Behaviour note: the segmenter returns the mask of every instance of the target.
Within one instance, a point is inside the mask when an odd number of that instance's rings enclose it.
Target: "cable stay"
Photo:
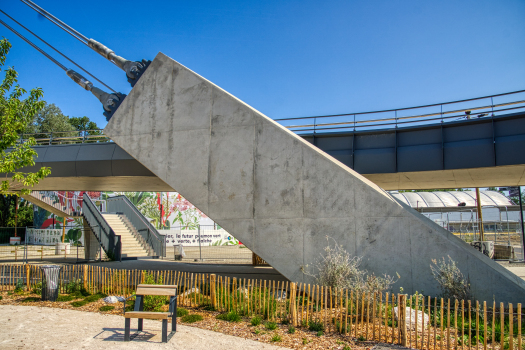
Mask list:
[[[151,62],[150,60],[135,61],[131,61],[117,55],[110,49],[101,43],[93,39],[89,39],[85,36],[68,25],[47,11],[30,0],[21,0],[22,2],[60,28],[78,40],[92,49],[124,71],[128,81],[131,85],[133,87],[147,68]]]
[[[127,95],[117,92],[115,92],[110,94],[95,86],[92,83],[79,73],[71,69],[69,69],[28,39],[0,19],[0,23],[42,54],[66,72],[69,77],[79,85],[86,90],[89,91],[102,103],[104,112],[103,114],[108,122],[111,117]],[[56,51],[79,67],[85,70],[66,56],[54,48],[52,48]],[[97,81],[102,82],[95,77],[90,73],[86,71],[90,75],[94,77]]]

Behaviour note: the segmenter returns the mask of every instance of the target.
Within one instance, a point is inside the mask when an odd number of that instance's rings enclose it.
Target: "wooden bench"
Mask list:
[[[139,284],[135,294],[124,301],[125,331],[124,341],[130,341],[130,328],[131,318],[138,318],[138,330],[139,332],[143,330],[143,319],[162,319],[162,342],[168,342],[175,333],[176,332],[177,298],[177,286],[169,285],[155,285]],[[155,312],[143,311],[144,303],[144,295],[157,296],[169,296],[170,298],[168,312]],[[126,300],[134,297],[136,297],[134,309],[133,311],[125,312]],[[167,334],[168,324],[168,319],[171,319],[172,325],[170,335]]]

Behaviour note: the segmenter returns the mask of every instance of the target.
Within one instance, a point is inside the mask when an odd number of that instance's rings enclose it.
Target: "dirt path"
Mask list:
[[[178,325],[178,330],[175,336],[167,343],[161,343],[161,322],[150,320],[144,320],[144,331],[130,342],[123,342],[124,326],[124,317],[71,310],[27,306],[0,305],[0,349],[12,350],[23,349],[46,349],[50,350],[97,349],[201,349],[206,350],[261,349],[276,350],[285,348],[188,326]],[[132,320],[132,335],[136,325],[136,320]]]

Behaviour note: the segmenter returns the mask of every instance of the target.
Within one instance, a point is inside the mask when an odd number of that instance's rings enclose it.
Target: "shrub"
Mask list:
[[[365,337],[363,335],[359,335],[358,339],[357,337],[358,341],[365,341]]]
[[[262,323],[262,319],[258,316],[256,316],[252,318],[250,322],[252,326],[257,326],[261,324]]]
[[[325,255],[321,254],[314,267],[317,273],[306,272],[308,265],[301,268],[304,274],[314,277],[318,284],[336,289],[347,289],[359,293],[383,293],[390,289],[393,283],[395,283],[394,278],[386,274],[382,277],[376,276],[374,274],[368,275],[366,270],[359,268],[363,257],[353,257],[341,246],[334,241],[334,247],[328,246],[324,248]]]
[[[22,279],[18,279],[15,286],[14,293],[19,294],[23,293],[23,292],[25,288],[24,284]]]
[[[323,331],[318,331],[316,334],[316,336],[320,337],[321,336],[324,334]]]
[[[103,312],[110,311],[116,308],[114,307],[116,306],[107,305],[103,306],[102,306],[98,309]]]
[[[309,341],[305,338],[303,338],[302,341],[303,345],[309,344],[308,343]]]
[[[71,301],[75,299],[76,299],[76,297],[71,295],[60,295],[57,297],[57,301],[60,302],[66,302]]]
[[[241,317],[234,311],[230,311],[230,312],[217,315],[216,317],[217,319],[226,321],[231,322],[239,322],[241,321]]]
[[[194,314],[190,314],[183,316],[181,319],[182,322],[189,323],[193,323],[198,321],[202,321],[203,319],[202,315]]]
[[[33,293],[39,295],[43,294],[42,293],[42,282],[37,282],[39,283],[36,283],[32,290]]]
[[[282,339],[280,335],[279,334],[275,334],[271,339],[271,342],[280,342]]]
[[[88,302],[84,300],[80,301],[76,301],[69,303],[74,307],[80,307],[85,305],[89,303]]]
[[[343,349],[344,350],[351,350],[351,347],[347,345],[345,345]]]
[[[318,332],[320,331],[324,331],[324,325],[321,321],[317,321],[311,320],[308,322],[309,330],[312,331]]]
[[[210,304],[206,304],[202,306],[202,309],[206,311],[216,311],[215,307],[214,307]]]
[[[291,324],[288,328],[288,333],[291,334],[295,333],[295,329],[296,330],[294,326],[292,325]]]
[[[36,297],[28,297],[23,299],[22,298],[21,302],[36,302],[41,300],[40,298]]]
[[[455,261],[449,256],[449,263],[446,262],[444,257],[441,261],[432,260],[432,264],[430,266],[434,277],[440,286],[441,292],[441,297],[448,299],[467,300],[471,299],[470,285],[456,265]]]
[[[144,297],[144,311],[152,311],[157,312],[161,311],[162,306],[166,304],[167,296],[152,296],[148,295]],[[164,283],[161,275],[158,280],[159,281],[155,281],[155,276],[151,273],[145,273],[144,284],[160,285]]]
[[[287,325],[291,322],[287,319],[282,319],[281,322],[281,324],[286,325]]]
[[[269,330],[273,330],[277,329],[277,324],[274,322],[268,322],[265,324],[265,328]]]
[[[0,295],[0,302],[3,298],[4,297]]]
[[[107,297],[107,295],[103,293],[98,293],[84,298],[84,301],[86,301],[86,303],[94,302],[99,300],[99,299]]]
[[[177,308],[177,317],[181,317],[185,316],[189,314],[188,310],[184,308]]]

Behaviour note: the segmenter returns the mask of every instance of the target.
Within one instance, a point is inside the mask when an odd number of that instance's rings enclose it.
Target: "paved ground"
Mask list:
[[[183,349],[208,350],[257,349],[276,350],[285,348],[192,327],[178,325],[178,330],[175,336],[167,343],[161,343],[161,322],[150,320],[144,320],[144,331],[130,342],[123,342],[124,327],[124,320],[123,316],[107,315],[95,313],[41,307],[0,305],[0,349],[10,350],[27,349],[71,350],[76,349],[145,349]],[[132,325],[136,326],[136,320]]]
[[[518,276],[523,279],[525,279],[525,263],[510,263],[506,261],[504,262],[498,262],[498,263],[512,272]]]

